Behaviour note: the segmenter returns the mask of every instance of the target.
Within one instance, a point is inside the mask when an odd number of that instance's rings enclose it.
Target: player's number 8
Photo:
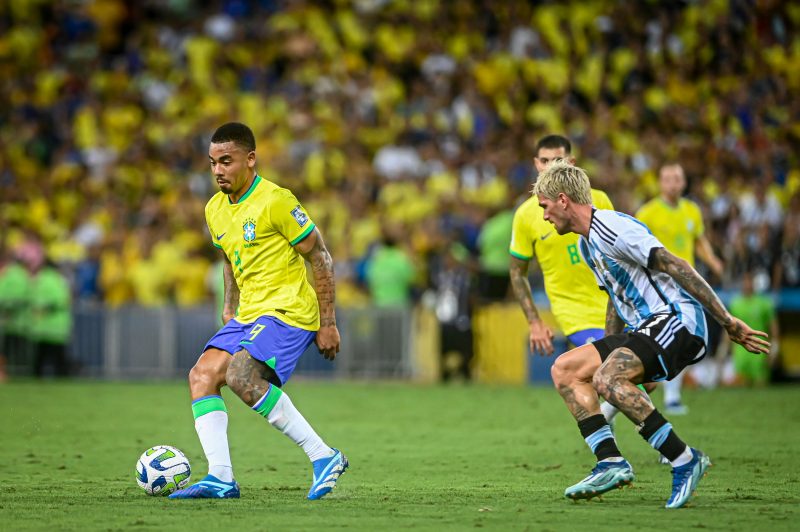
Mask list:
[[[580,256],[578,252],[577,246],[574,244],[572,244],[568,246],[567,245],[567,249],[569,256],[571,264],[576,264],[580,263]]]

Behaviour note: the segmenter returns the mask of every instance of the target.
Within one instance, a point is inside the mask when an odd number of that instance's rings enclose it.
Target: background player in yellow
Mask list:
[[[217,129],[212,137],[209,152],[211,168],[220,190],[206,205],[206,218],[213,245],[223,251],[224,295],[223,326],[208,342],[189,376],[195,427],[209,463],[209,474],[199,482],[169,495],[175,499],[200,498],[239,498],[240,490],[234,479],[227,437],[227,411],[219,391],[226,384],[248,405],[303,449],[313,466],[313,479],[308,499],[319,499],[331,491],[349,464],[345,456],[325,443],[295,407],[282,387],[289,379],[302,353],[314,340],[324,357],[333,361],[339,349],[340,340],[334,310],[335,292],[332,259],[315,224],[291,192],[262,178],[256,173],[255,139],[249,127],[239,123],[228,123]],[[315,281],[313,289],[307,279],[304,258],[311,263]]]
[[[553,313],[559,326],[572,344],[578,346],[602,337],[605,324],[607,297],[605,293],[599,290],[591,272],[582,261],[577,246],[578,238],[575,234],[559,235],[549,223],[544,221],[542,208],[538,204],[538,199],[534,196],[525,201],[514,213],[512,236],[509,251],[511,255],[510,274],[513,291],[523,310],[529,324],[530,351],[548,355],[553,353],[552,337],[553,333],[541,319],[532,297],[530,284],[527,276],[530,262],[535,256],[543,273],[545,290],[550,301]],[[566,160],[572,164],[576,161],[571,155],[571,143],[567,138],[557,135],[549,135],[539,140],[536,147],[535,166],[538,172],[542,172],[551,161]],[[593,204],[599,209],[613,209],[611,202],[604,192],[592,189]]]
[[[705,235],[702,214],[698,205],[689,199],[682,197],[686,184],[684,170],[679,163],[663,164],[659,171],[659,183],[660,195],[644,204],[636,214],[637,218],[646,224],[657,239],[664,244],[667,250],[686,261],[694,268],[696,256],[705,263],[717,277],[721,278],[723,270],[722,262],[715,255],[711,245]],[[666,413],[673,415],[685,414],[687,410],[681,399],[681,392],[683,377],[683,372],[672,380],[664,383],[664,409]],[[714,320],[706,320],[713,324]]]

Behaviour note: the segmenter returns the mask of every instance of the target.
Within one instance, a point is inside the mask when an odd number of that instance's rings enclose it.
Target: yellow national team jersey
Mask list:
[[[683,198],[679,200],[678,205],[673,207],[661,198],[655,198],[643,205],[636,214],[636,218],[644,222],[656,238],[673,254],[685,260],[694,266],[695,262],[695,242],[704,232],[702,216],[700,209],[693,201]]]
[[[512,238],[509,250],[512,256],[526,261],[536,257],[543,273],[545,288],[556,320],[565,335],[592,328],[604,329],[607,306],[607,294],[598,288],[594,275],[582,259],[578,247],[579,235],[573,233],[559,235],[552,224],[544,220],[542,208],[538,205],[538,198],[534,195],[518,208],[514,216]],[[604,192],[591,189],[593,205],[599,209],[613,210],[613,204]]]
[[[317,330],[319,326],[319,309],[315,291],[307,280],[305,261],[293,246],[313,231],[315,225],[293,194],[288,190],[257,176],[252,185],[238,203],[232,204],[226,194],[219,192],[212,197],[204,210],[213,245],[223,250],[230,261],[240,293],[237,320],[248,324],[263,315],[273,316],[292,326],[308,330]]]

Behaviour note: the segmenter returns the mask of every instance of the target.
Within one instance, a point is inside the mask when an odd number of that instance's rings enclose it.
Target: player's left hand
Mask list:
[[[316,335],[315,342],[320,352],[324,357],[325,359],[334,360],[340,348],[340,333],[335,325],[321,326]]]
[[[741,345],[751,353],[762,354],[769,354],[770,350],[770,344],[767,333],[752,329],[740,319],[733,317],[730,323],[725,327],[732,341]]]

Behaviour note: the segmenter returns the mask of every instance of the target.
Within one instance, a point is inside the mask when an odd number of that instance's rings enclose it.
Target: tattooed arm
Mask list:
[[[223,252],[223,269],[224,295],[222,317],[224,325],[231,319],[235,317],[239,302],[239,288],[235,279],[231,263],[227,256]]]
[[[530,284],[527,277],[529,262],[511,256],[509,273],[514,294],[520,305],[529,324],[529,343],[531,351],[549,355],[553,353],[552,337],[553,333],[541,319],[533,301]]]
[[[769,352],[770,343],[762,337],[768,336],[765,332],[755,331],[742,321],[732,316],[705,280],[684,260],[677,257],[669,252],[664,248],[657,248],[651,252],[650,269],[666,273],[672,277],[675,281],[708,310],[712,315],[726,330],[733,341],[741,345],[751,352],[765,354]]]
[[[295,245],[295,249],[311,264],[315,282],[314,286],[318,300],[320,315],[320,328],[317,334],[316,341],[318,348],[326,359],[333,360],[339,350],[340,340],[339,332],[336,325],[335,310],[335,289],[333,260],[325,245],[321,234],[316,228],[304,239]]]
[[[605,324],[605,336],[621,333],[624,328],[624,323],[618,314],[610,296],[609,295]]]

